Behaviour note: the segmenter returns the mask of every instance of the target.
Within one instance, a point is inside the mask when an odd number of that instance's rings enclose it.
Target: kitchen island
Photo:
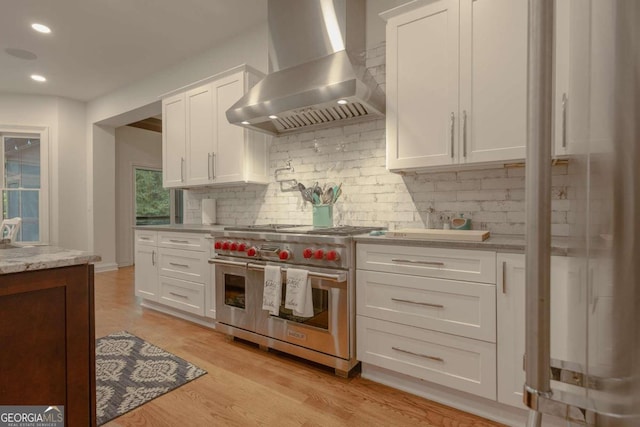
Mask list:
[[[66,425],[95,425],[95,360],[93,262],[99,261],[101,257],[80,251],[48,246],[12,247],[0,250],[0,346],[0,405],[40,405],[64,407]]]

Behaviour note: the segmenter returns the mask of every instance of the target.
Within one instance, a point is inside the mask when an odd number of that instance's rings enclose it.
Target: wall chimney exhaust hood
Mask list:
[[[269,62],[270,73],[225,113],[230,123],[273,135],[281,135],[356,122],[382,117],[385,110],[385,95],[365,67],[365,36],[366,0],[268,0]]]

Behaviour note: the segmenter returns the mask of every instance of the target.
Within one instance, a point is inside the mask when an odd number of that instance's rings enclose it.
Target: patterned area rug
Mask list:
[[[180,358],[129,333],[122,331],[98,339],[96,345],[96,399],[97,425],[101,425],[117,417],[206,373],[207,372]]]

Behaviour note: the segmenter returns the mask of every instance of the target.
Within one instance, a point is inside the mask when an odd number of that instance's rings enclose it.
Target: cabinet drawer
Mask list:
[[[171,277],[178,279],[191,281],[201,283],[207,283],[209,279],[209,271],[206,253],[184,250],[164,248],[160,248],[158,261],[159,265],[159,275]]]
[[[204,284],[195,283],[166,277],[160,277],[160,297],[158,302],[197,315],[204,316]]]
[[[389,245],[364,244],[357,244],[357,268],[367,270],[460,280],[496,284],[496,253],[492,251],[465,250]]]
[[[380,319],[491,342],[495,342],[496,334],[496,309],[494,285],[465,282],[405,275],[357,270],[357,314]]]
[[[495,344],[474,340],[370,318],[358,315],[357,320],[357,358],[361,361],[407,375],[478,395],[492,400],[496,400],[496,351]]]
[[[149,245],[156,246],[158,239],[158,235],[157,231],[145,230],[135,230],[135,244],[144,245]]]
[[[208,249],[207,241],[204,234],[181,233],[169,232],[158,232],[158,246],[168,248],[185,249],[204,252]]]

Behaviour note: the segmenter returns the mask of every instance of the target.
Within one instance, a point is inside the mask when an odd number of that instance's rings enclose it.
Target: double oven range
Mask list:
[[[309,226],[268,224],[256,226],[238,227],[226,227],[224,231],[212,233],[214,247],[209,263],[215,264],[216,304],[216,328],[223,333],[259,344],[263,348],[273,348],[334,368],[336,375],[346,376],[357,363],[355,352],[355,246],[352,236],[381,228],[375,227],[353,227],[349,226],[315,229]],[[311,287],[313,310],[313,317],[298,317],[290,310],[285,308],[286,276],[288,268],[307,269]],[[264,270],[266,265],[278,265],[281,269],[283,283],[281,303],[277,316],[262,309],[264,282]]]

